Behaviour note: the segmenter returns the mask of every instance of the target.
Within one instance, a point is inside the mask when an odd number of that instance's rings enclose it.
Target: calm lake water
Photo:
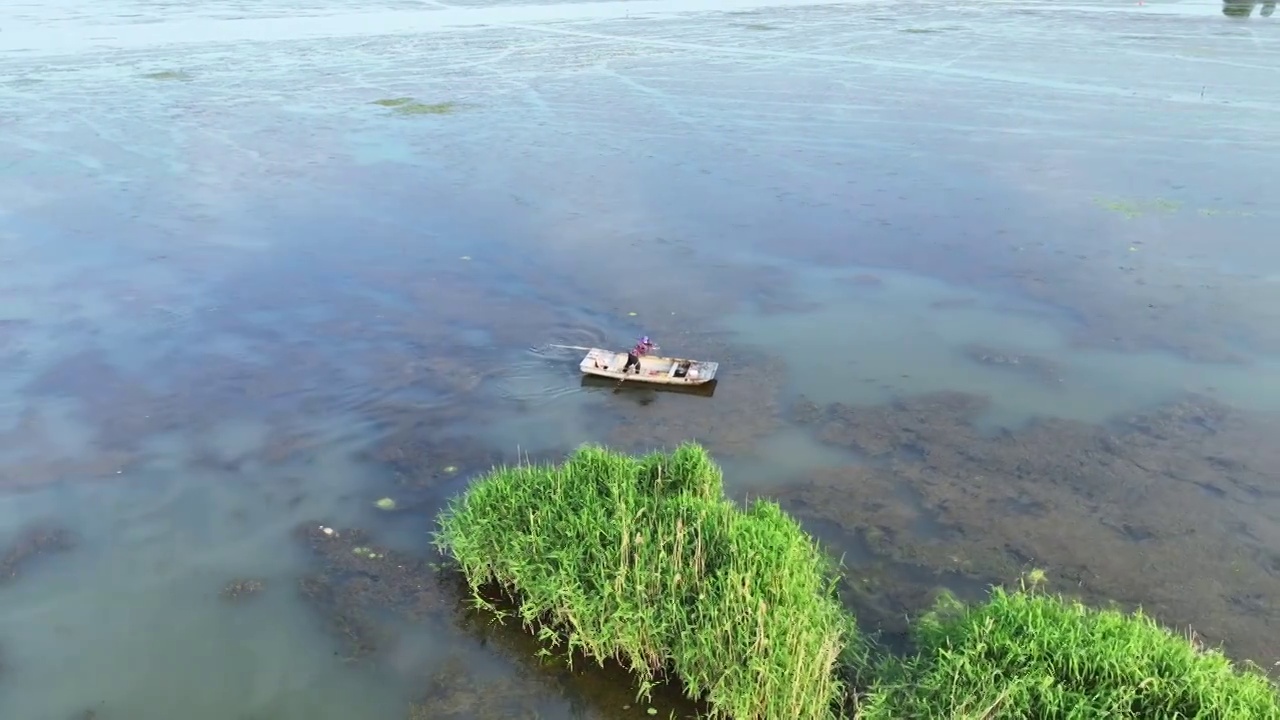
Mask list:
[[[1280,660],[1280,486],[1273,480],[1280,401],[1280,247],[1274,242],[1280,149],[1280,17],[1225,17],[1220,3],[814,3],[798,0],[571,2],[65,2],[11,3],[0,13],[0,717],[20,720],[513,718],[519,707],[550,717],[647,717],[617,673],[539,667],[528,639],[461,611],[455,582],[429,568],[431,519],[443,500],[494,463],[556,458],[587,440],[638,451],[698,438],[717,455],[733,493],[776,495],[847,558],[860,617],[871,627],[920,609],[938,585],[968,593],[1043,566],[1059,589],[1142,606],[1268,667]],[[583,383],[568,345],[624,346],[643,333],[674,354],[720,360],[723,376],[711,397]],[[650,704],[664,716],[689,708],[661,695]]]

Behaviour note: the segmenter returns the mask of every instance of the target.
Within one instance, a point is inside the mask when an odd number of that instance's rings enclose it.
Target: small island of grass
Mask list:
[[[853,631],[851,621],[834,595],[835,567],[792,519],[775,504],[759,500],[744,511],[724,496],[720,470],[698,445],[683,445],[672,454],[635,458],[596,447],[583,447],[560,466],[525,466],[499,469],[475,484],[442,514],[438,545],[458,560],[479,602],[482,587],[492,584],[511,591],[525,624],[547,638],[554,633],[591,659],[618,659],[638,676],[642,687],[671,672],[680,679],[691,696],[705,698],[718,718],[834,718],[843,689],[835,666]]]
[[[541,637],[597,660],[618,659],[636,674],[642,694],[663,676],[676,676],[690,695],[707,701],[714,717],[743,720],[888,719],[1065,720],[1076,718],[1242,720],[1280,720],[1280,691],[1260,670],[1235,667],[1225,656],[1164,628],[1144,614],[1095,609],[1038,590],[1043,573],[1030,573],[1030,584],[1012,592],[996,588],[987,602],[968,606],[948,596],[913,625],[914,655],[905,658],[873,654],[833,592],[837,569],[795,521],[773,503],[758,500],[744,510],[724,496],[720,471],[701,447],[688,443],[671,454],[633,457],[584,446],[562,465],[499,468],[477,481],[442,513],[436,543],[460,565],[478,605],[491,608],[487,591],[498,587],[511,596],[523,623]]]
[[[945,595],[934,610],[915,622],[912,633],[919,653],[914,658],[886,660],[875,686],[858,709],[860,720],[899,720],[903,718],[1041,718],[1047,720],[1067,718],[1273,720],[1280,718],[1280,699],[1275,685],[1259,672],[1239,671],[1220,651],[1204,649],[1185,636],[1172,633],[1141,612],[1090,609],[1077,602],[1037,591],[1034,586],[1011,593],[996,587],[987,603],[967,606]]]

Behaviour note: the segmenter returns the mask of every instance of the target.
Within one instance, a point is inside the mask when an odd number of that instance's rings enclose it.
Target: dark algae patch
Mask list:
[[[1280,671],[1280,650],[1274,640],[1280,609],[1280,560],[1273,520],[1280,497],[1272,470],[1280,463],[1280,417],[1237,410],[1199,395],[1101,425],[1048,418],[993,432],[979,423],[988,398],[971,394],[942,392],[909,397],[885,405],[799,404],[794,413],[824,443],[853,450],[869,460],[864,464],[814,470],[800,483],[777,490],[775,496],[804,522],[827,522],[865,540],[874,561],[923,573],[959,573],[986,584],[1008,581],[1034,565],[1047,571],[1051,587],[1066,588],[1089,603],[1142,607],[1174,627],[1189,627],[1240,657]],[[896,607],[898,617],[923,610],[929,601]],[[841,552],[858,552],[856,547],[840,544]]]
[[[233,580],[227,583],[220,592],[220,596],[225,600],[232,601],[238,601],[258,594],[265,589],[265,581],[250,578]]]
[[[521,466],[498,469],[477,482],[442,513],[437,543],[462,566],[477,603],[490,606],[482,590],[494,584],[516,596],[519,615],[529,629],[598,661],[617,658],[638,677],[642,693],[669,673],[681,680],[691,698],[707,698],[714,718],[832,718],[843,689],[836,671],[837,660],[855,630],[834,594],[835,568],[797,524],[772,502],[758,501],[744,510],[724,497],[721,472],[699,445],[685,444],[669,455],[626,456],[597,447],[583,447],[560,466]]]
[[[930,611],[911,622],[908,645],[893,653],[858,634],[852,616],[838,601],[839,568],[777,504],[759,500],[743,509],[724,496],[720,471],[700,445],[686,443],[670,454],[628,456],[593,446],[582,447],[563,464],[502,467],[477,480],[440,515],[439,547],[455,561],[468,582],[475,608],[518,619],[543,642],[602,664],[617,659],[634,674],[641,699],[662,679],[679,678],[689,696],[707,702],[711,717],[792,720],[845,717],[878,720],[906,718],[1038,719],[1075,718],[1280,719],[1280,692],[1259,668],[1234,666],[1221,652],[1167,629],[1142,612],[1089,608],[1077,600],[1041,592],[1045,573],[1032,569],[1019,589],[995,588],[985,600],[966,604],[944,592]],[[442,709],[477,694],[476,688],[441,689],[432,693]],[[503,591],[511,602],[494,600]]]
[[[537,718],[535,704],[529,699],[537,696],[541,686],[524,678],[503,678],[486,681],[478,680],[468,669],[461,658],[452,657],[427,678],[425,693],[421,701],[413,704],[408,712],[408,720],[508,720],[512,718]]]
[[[366,659],[391,640],[374,619],[379,613],[390,613],[411,621],[417,621],[447,612],[453,603],[437,582],[437,574],[429,562],[374,543],[368,534],[361,529],[335,528],[316,522],[307,522],[295,528],[295,537],[307,545],[320,561],[319,571],[299,579],[298,588],[303,597],[326,617],[328,628],[342,641],[344,657],[350,660]]]
[[[58,527],[34,526],[23,531],[0,559],[0,586],[18,576],[21,570],[41,556],[65,552],[74,548],[76,544],[76,536],[69,531]]]
[[[1003,368],[1045,384],[1062,384],[1062,373],[1057,364],[1050,360],[1032,355],[1017,353],[979,344],[969,344],[963,347],[962,352],[968,360],[985,366]]]

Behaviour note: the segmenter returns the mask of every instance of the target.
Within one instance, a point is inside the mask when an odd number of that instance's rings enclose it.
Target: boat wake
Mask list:
[[[551,339],[544,343],[529,347],[529,353],[537,357],[558,360],[566,360],[576,355],[580,358],[589,349],[595,347],[609,347],[613,344],[600,329],[574,326],[561,328],[551,333]]]
[[[500,395],[505,400],[512,401],[527,407],[547,405],[582,392],[578,379],[577,359],[561,363],[554,363],[547,360],[532,360],[515,364],[498,381]]]
[[[514,364],[499,381],[504,399],[535,406],[547,404],[583,393],[577,366],[587,349],[594,347],[609,347],[611,343],[600,329],[577,326],[566,326],[553,331],[548,341],[528,348],[528,359]]]

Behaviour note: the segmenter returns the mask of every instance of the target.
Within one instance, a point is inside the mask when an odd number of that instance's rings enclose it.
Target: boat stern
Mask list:
[[[592,348],[586,354],[580,363],[580,371],[587,374],[599,374],[603,372],[620,372],[622,361],[618,361],[619,353],[598,348]]]

